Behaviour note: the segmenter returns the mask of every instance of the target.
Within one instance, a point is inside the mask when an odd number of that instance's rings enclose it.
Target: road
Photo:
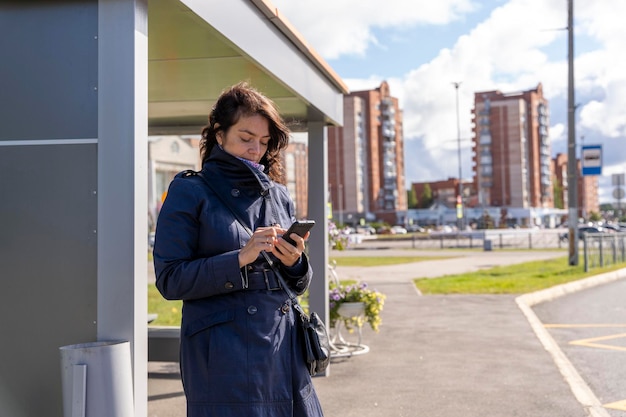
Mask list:
[[[626,280],[624,279],[581,291],[533,307],[534,311],[564,353],[611,417],[624,417],[626,413],[626,303]]]

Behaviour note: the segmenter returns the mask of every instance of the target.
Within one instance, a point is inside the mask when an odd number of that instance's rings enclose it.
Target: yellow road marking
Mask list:
[[[623,401],[620,401],[603,405],[604,408],[608,408],[617,410],[626,411],[626,400],[621,400]]]
[[[615,328],[626,327],[626,324],[544,324],[544,328]]]
[[[569,342],[572,345],[577,345],[581,346],[594,347],[613,350],[626,351],[626,347],[625,347],[596,343],[593,342],[622,338],[626,338],[626,333],[621,333],[623,334],[618,334],[593,338],[577,340]]]
[[[615,334],[606,336],[584,339],[577,340],[569,342],[572,345],[584,346],[589,347],[622,351],[626,351],[626,347],[617,346],[595,342],[622,338],[626,338],[626,333],[622,333],[620,334]],[[544,328],[621,328],[626,327],[626,324],[544,324]],[[622,411],[626,411],[626,400],[623,400],[602,405],[604,408]]]

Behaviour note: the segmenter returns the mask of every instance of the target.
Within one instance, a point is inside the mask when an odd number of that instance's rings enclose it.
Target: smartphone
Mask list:
[[[294,246],[297,244],[289,237],[291,233],[295,233],[303,238],[310,229],[315,225],[315,220],[301,220],[293,223],[289,228],[285,234],[283,234],[282,238],[289,243]]]

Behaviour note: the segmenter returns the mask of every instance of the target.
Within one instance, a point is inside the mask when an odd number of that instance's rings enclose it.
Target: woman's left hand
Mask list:
[[[309,237],[310,233],[309,231],[303,238],[292,232],[290,237],[296,244],[296,246],[290,244],[281,237],[277,239],[270,251],[280,260],[282,264],[289,267],[294,265],[299,259],[305,248],[305,240]],[[287,232],[288,229],[276,228],[276,232],[281,235]]]

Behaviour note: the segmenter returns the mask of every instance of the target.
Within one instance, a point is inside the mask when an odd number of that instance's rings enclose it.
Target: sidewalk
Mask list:
[[[484,252],[466,251],[434,251],[440,256],[458,255],[458,257],[382,268],[337,268],[340,278],[359,278],[387,295],[382,325],[378,334],[364,327],[363,342],[370,347],[369,353],[351,358],[333,359],[330,369],[330,376],[314,378],[314,383],[327,417],[398,417],[402,416],[455,417],[523,416],[534,417],[583,417],[587,415],[516,303],[515,296],[482,295],[420,296],[410,281],[417,277],[431,277],[535,259],[563,256],[562,252],[519,251]],[[149,417],[185,416],[184,398],[176,364],[149,363]],[[407,255],[406,251],[389,250],[386,256]],[[363,256],[366,252],[346,251],[339,256],[353,256],[350,252]],[[374,249],[379,257],[382,250]]]

